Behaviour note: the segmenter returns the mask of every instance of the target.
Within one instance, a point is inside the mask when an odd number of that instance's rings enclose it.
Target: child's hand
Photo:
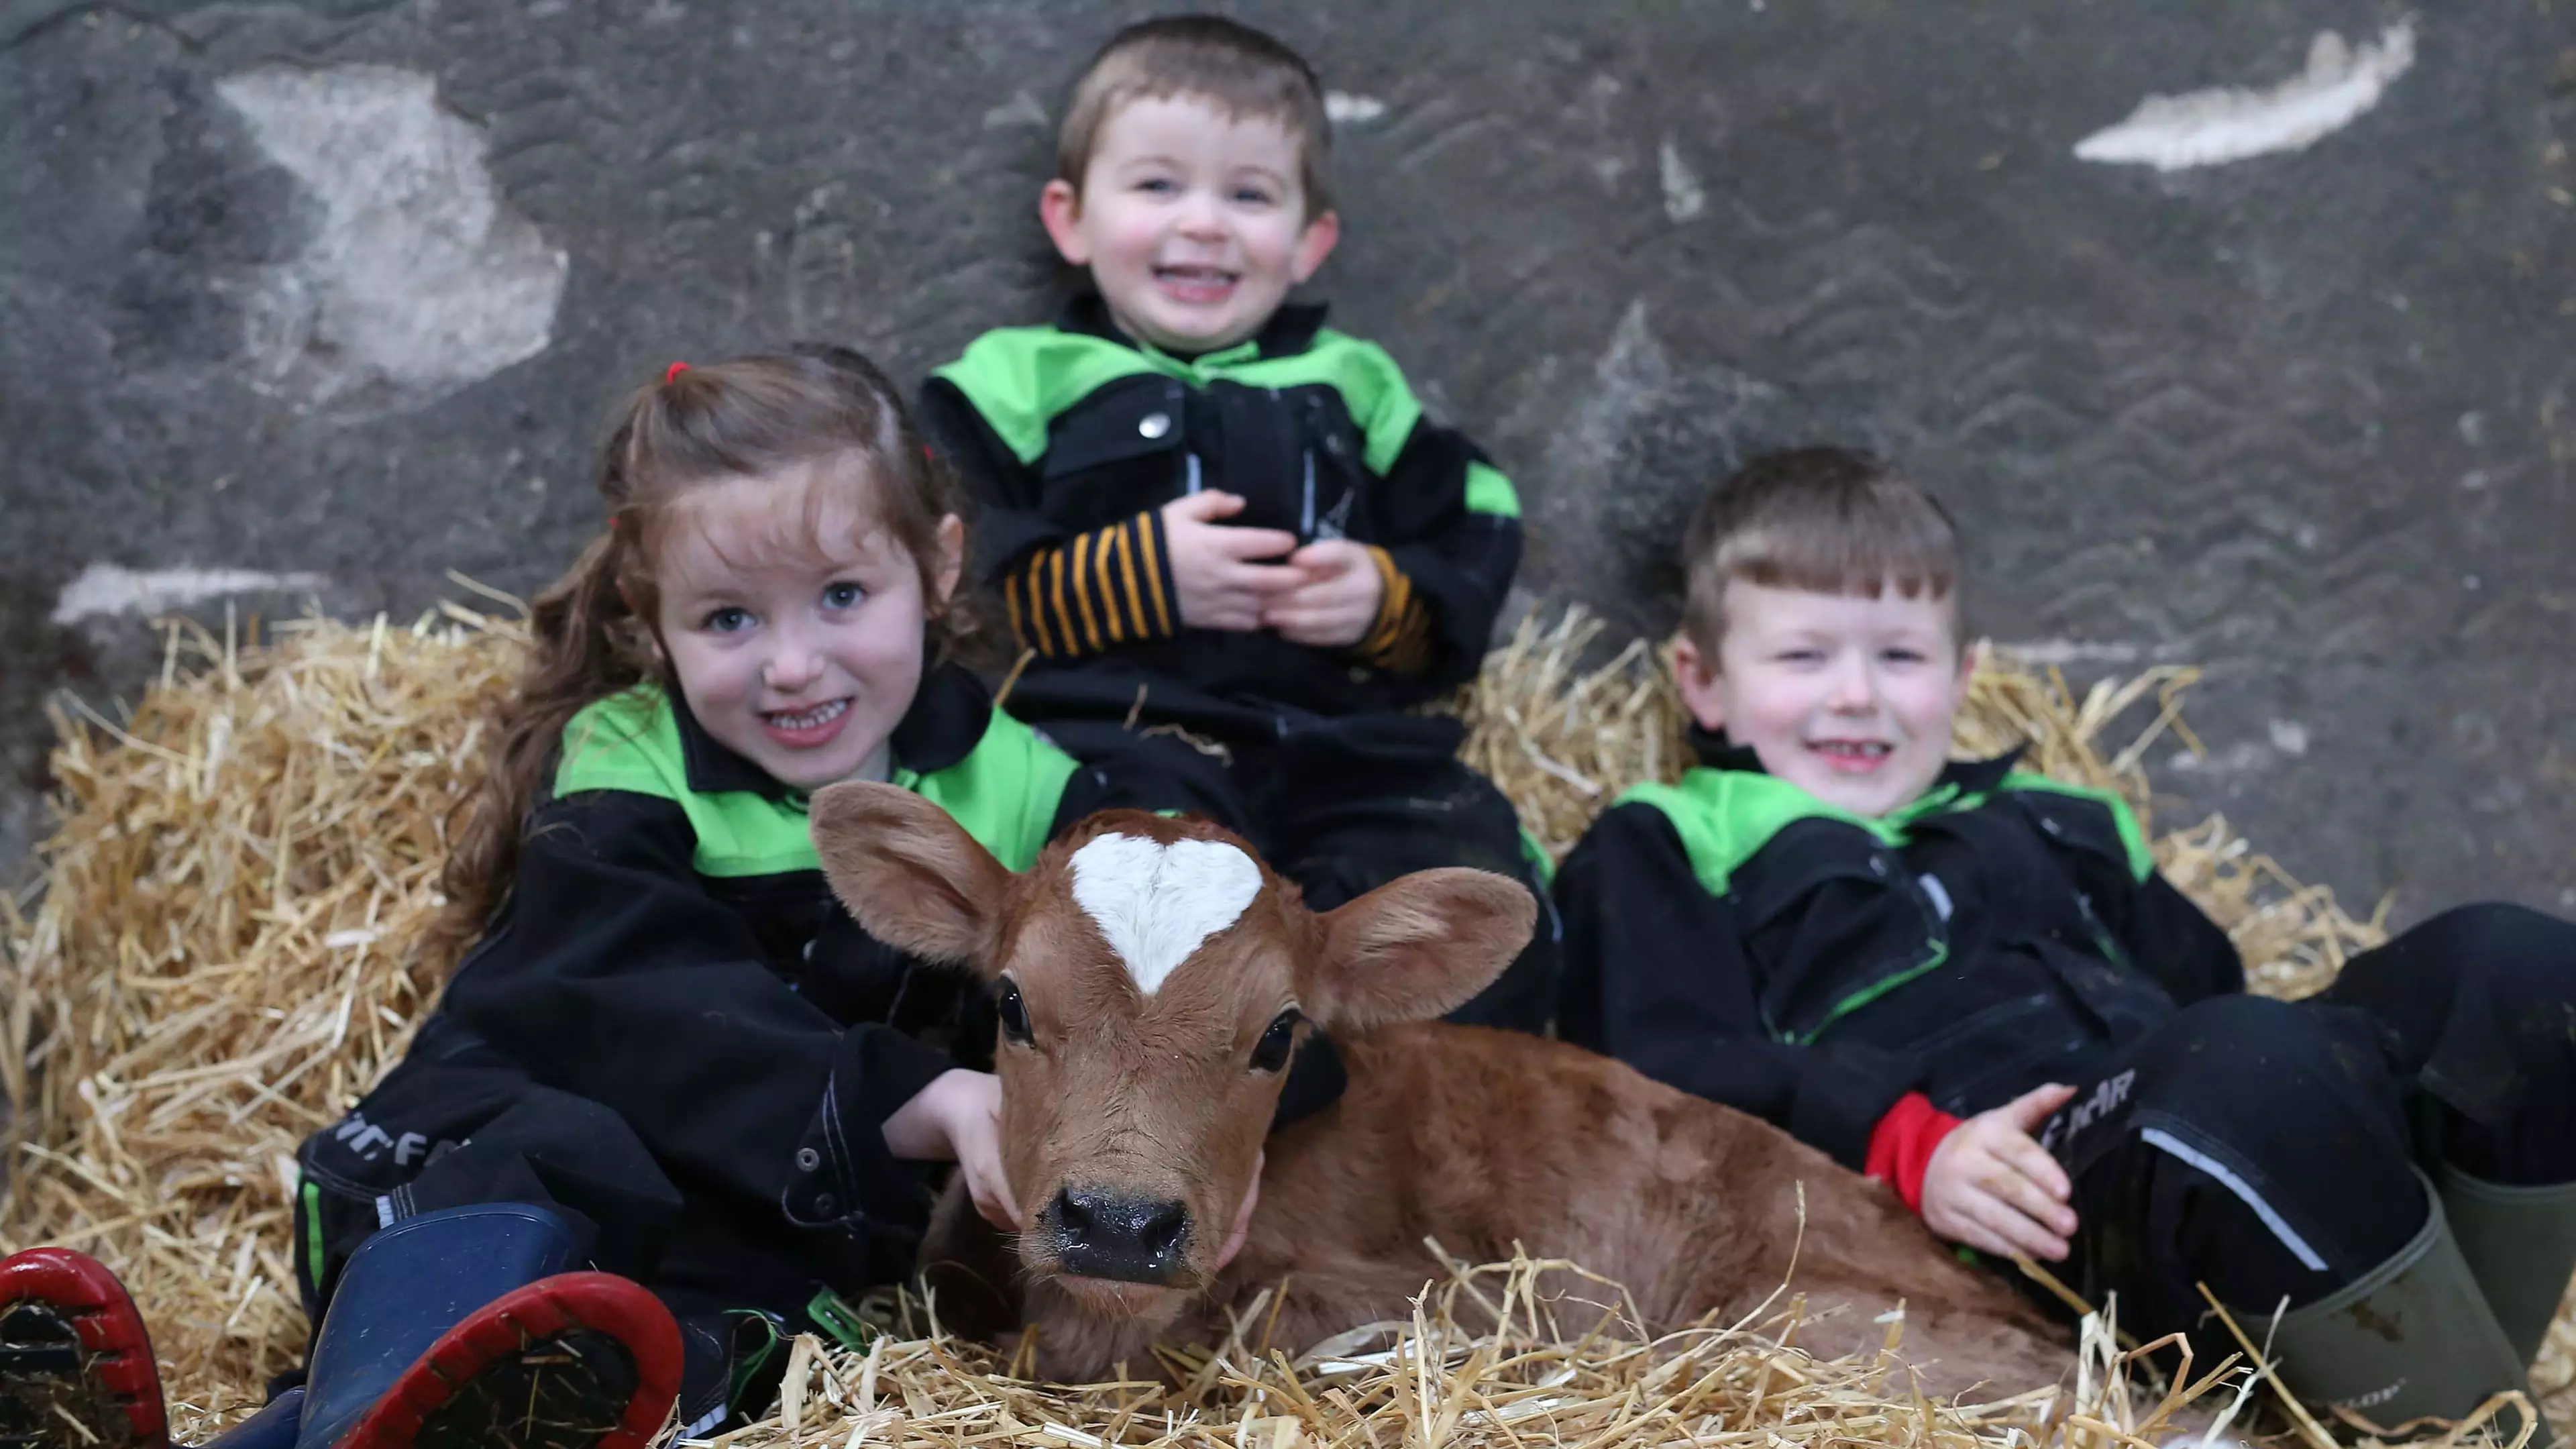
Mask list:
[[[2027,1254],[2054,1261],[2064,1259],[2079,1219],[2068,1205],[2072,1188],[2062,1167],[2031,1135],[2076,1093],[2072,1086],[2048,1084],[1958,1125],[1936,1148],[1925,1175],[1921,1204],[1922,1219],[1936,1236],[1999,1255]]]
[[[1238,495],[1211,490],[1178,498],[1162,508],[1161,515],[1182,624],[1187,626],[1248,632],[1261,629],[1266,602],[1300,584],[1300,572],[1284,564],[1257,564],[1253,560],[1280,557],[1296,547],[1296,536],[1285,531],[1224,525],[1217,521],[1240,513],[1246,502]]]
[[[1000,1154],[998,1117],[1002,1099],[996,1075],[953,1068],[932,1081],[884,1122],[882,1132],[890,1153],[902,1160],[957,1162],[979,1214],[998,1229],[1015,1232],[1022,1226]]]
[[[1249,1225],[1258,1202],[1261,1176],[1266,1163],[1266,1149],[1257,1155],[1251,1182],[1223,1243],[1215,1266],[1220,1271],[1238,1255],[1247,1240]]]
[[[1300,547],[1286,562],[1300,576],[1294,588],[1268,601],[1260,622],[1292,642],[1313,647],[1345,648],[1360,642],[1375,622],[1384,599],[1385,581],[1365,546],[1345,540],[1326,540]]]

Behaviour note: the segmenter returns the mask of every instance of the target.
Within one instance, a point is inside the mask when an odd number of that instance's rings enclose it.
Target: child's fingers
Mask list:
[[[1177,499],[1165,506],[1167,520],[1178,519],[1199,522],[1209,522],[1238,514],[1246,504],[1242,497],[1220,490],[1209,490]]]
[[[2035,1140],[2026,1135],[2017,1135],[1997,1145],[1997,1157],[2023,1179],[2031,1183],[2056,1204],[2066,1203],[2071,1198],[2071,1182],[2060,1163]]]
[[[1990,1193],[1980,1193],[1973,1200],[1969,1210],[1970,1219],[1990,1235],[1991,1241],[1981,1245],[1986,1251],[2008,1254],[2018,1252],[2051,1261],[2063,1260],[2069,1248],[2065,1239],[2020,1211],[2011,1203]]]
[[[2044,1182],[2034,1179],[2009,1158],[1998,1158],[1992,1175],[1979,1183],[1987,1193],[2003,1201],[2021,1215],[2056,1235],[2072,1234],[2076,1226],[2076,1215]]]
[[[1225,1240],[1220,1249],[1217,1266],[1220,1271],[1234,1259],[1246,1242],[1251,1221],[1258,1203],[1261,1171],[1266,1161],[1266,1150],[1257,1157],[1252,1178]]]
[[[1324,606],[1284,608],[1275,606],[1264,611],[1263,620],[1265,626],[1277,629],[1300,642],[1330,641],[1365,630],[1371,616],[1358,610],[1342,606]]]
[[[1298,547],[1286,560],[1289,565],[1303,569],[1319,577],[1342,575],[1369,563],[1365,548],[1345,540],[1324,540]]]
[[[1266,626],[1262,611],[1256,602],[1240,600],[1218,602],[1209,608],[1205,617],[1194,621],[1199,627],[1250,633]]]
[[[1005,1231],[1017,1231],[1020,1225],[1006,1188],[989,1184],[970,1178],[969,1193],[979,1215],[996,1228]]]
[[[2044,1127],[2048,1119],[2074,1097],[2077,1088],[2064,1084],[2048,1084],[2031,1090],[1998,1110],[2026,1134],[2035,1135]]]
[[[1278,559],[1293,553],[1297,547],[1296,535],[1282,530],[1246,527],[1227,527],[1210,531],[1208,546],[1221,555],[1235,560]],[[1283,572],[1299,572],[1285,564],[1273,565]]]
[[[1218,587],[1227,593],[1250,598],[1257,603],[1265,603],[1292,593],[1305,584],[1304,576],[1295,569],[1280,565],[1234,562],[1222,566],[1214,572]]]

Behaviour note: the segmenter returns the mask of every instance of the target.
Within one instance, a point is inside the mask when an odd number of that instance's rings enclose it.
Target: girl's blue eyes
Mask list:
[[[722,634],[739,632],[752,626],[757,621],[751,611],[738,606],[724,606],[709,611],[703,618],[700,627],[708,632]],[[866,599],[866,590],[858,583],[843,581],[827,585],[820,596],[824,607],[834,610],[844,610],[856,607]]]

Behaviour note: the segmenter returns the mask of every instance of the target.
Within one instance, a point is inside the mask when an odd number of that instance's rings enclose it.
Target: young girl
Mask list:
[[[628,400],[603,452],[604,531],[533,610],[534,658],[500,724],[489,782],[463,825],[448,873],[448,939],[475,941],[404,1061],[342,1121],[304,1144],[295,1256],[317,1332],[302,1403],[283,1399],[231,1445],[644,1445],[671,1410],[697,1435],[765,1402],[792,1333],[854,1334],[846,1299],[906,1274],[928,1204],[924,1163],[955,1160],[984,1215],[1016,1227],[995,1141],[995,1079],[958,1064],[959,988],[866,937],[828,895],[806,832],[807,792],[842,779],[891,780],[940,803],[1009,866],[1024,868],[1055,828],[1110,802],[1107,782],[1004,713],[953,656],[970,629],[954,598],[964,533],[952,478],[923,449],[889,380],[858,354],[831,348],[672,370]],[[114,1280],[79,1256],[42,1248],[0,1264],[0,1336],[36,1343],[49,1328],[78,1336],[84,1352],[41,1362],[18,1354],[0,1376],[0,1431],[16,1416],[38,1443],[83,1442],[53,1405],[73,1405],[107,1441],[159,1442],[160,1400],[141,1326]]]

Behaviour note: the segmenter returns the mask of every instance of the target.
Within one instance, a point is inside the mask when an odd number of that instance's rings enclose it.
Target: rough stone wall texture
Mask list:
[[[1532,530],[1527,594],[1592,602],[1634,629],[1674,617],[1673,537],[1695,491],[1756,449],[1819,438],[1869,442],[1912,460],[1972,531],[1980,627],[2066,658],[2077,677],[2169,659],[2208,666],[2196,713],[2211,759],[2158,765],[2179,812],[2222,807],[2291,867],[2364,902],[2394,889],[2402,918],[2472,895],[2576,907],[2576,347],[2576,0],[2137,0],[1771,0],[1259,4],[1240,10],[1308,51],[1347,100],[1338,156],[1347,240],[1321,280],[1342,324],[1388,344],[1438,411],[1467,424],[1520,481]],[[610,400],[667,362],[803,336],[851,341],[915,376],[986,326],[1041,316],[1047,279],[1031,214],[1053,100],[1086,51],[1145,5],[1024,0],[394,0],[214,5],[0,0],[0,859],[22,858],[41,781],[41,696],[65,684],[102,703],[146,678],[157,653],[121,606],[143,588],[193,607],[417,612],[456,569],[511,590],[539,585],[595,526],[586,455]],[[2156,96],[2227,86],[2257,93],[2183,106],[2226,133],[2305,132],[2305,148],[2175,170],[2078,158],[2075,147]]]

